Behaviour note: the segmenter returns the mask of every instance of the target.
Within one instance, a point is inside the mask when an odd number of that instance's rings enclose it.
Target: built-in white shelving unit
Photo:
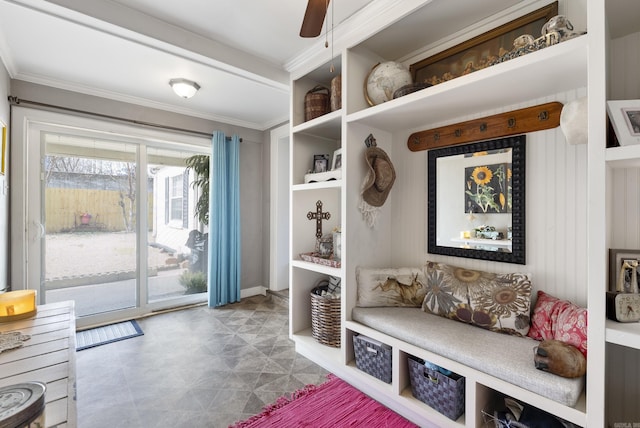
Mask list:
[[[393,132],[419,127],[423,128],[431,123],[435,123],[484,111],[520,103],[524,100],[537,99],[570,89],[587,85],[587,46],[589,34],[553,46],[553,49],[544,49],[437,85],[373,107],[363,109],[347,116],[347,121],[360,123]]]
[[[362,23],[351,37],[343,37],[333,59],[319,54],[292,72],[290,336],[296,343],[296,350],[422,426],[485,427],[482,411],[507,394],[580,426],[600,427],[619,422],[640,422],[636,402],[640,394],[640,324],[621,324],[605,320],[604,297],[608,285],[608,248],[640,248],[640,226],[636,226],[630,239],[620,229],[640,219],[640,197],[632,196],[632,203],[623,203],[640,188],[640,146],[607,148],[606,100],[640,98],[638,46],[640,36],[622,44],[608,29],[632,25],[632,33],[640,33],[639,14],[635,0],[559,0],[559,12],[568,16],[577,28],[588,33],[564,42],[370,108],[363,95],[363,79],[376,63],[387,60],[410,64],[510,20],[550,3],[546,0],[507,2],[473,22],[466,15],[465,0],[434,1],[414,0],[394,3],[382,12],[365,12],[370,22]],[[356,266],[419,266],[430,255],[426,254],[426,152],[412,154],[407,147],[407,138],[412,132],[550,101],[568,102],[588,94],[588,146],[569,148],[560,130],[544,131],[543,137],[527,137],[527,186],[538,200],[528,199],[527,228],[544,220],[550,227],[527,231],[527,254],[536,286],[589,307],[589,352],[587,386],[576,407],[569,407],[377,332],[350,319],[356,300]],[[412,397],[406,364],[407,355],[424,358],[466,376],[466,413],[454,422]],[[363,159],[364,140],[372,133],[380,147],[389,153],[399,174],[390,197],[381,211],[375,228],[367,227],[358,209],[360,187],[368,169]],[[320,344],[311,337],[310,291],[318,281],[329,276],[342,278],[342,335],[339,349]],[[302,261],[298,254],[314,250],[316,224],[305,217],[319,199],[332,217],[324,222],[325,234],[335,227],[342,228],[342,264],[338,269]],[[354,360],[353,335],[362,333],[393,347],[393,379],[388,385],[356,369]],[[342,76],[342,108],[312,120],[304,122],[304,96],[319,83],[327,87],[338,73]],[[314,154],[331,154],[342,148],[342,180],[304,184],[304,175],[310,169]],[[635,61],[626,61],[626,85],[634,88],[612,98],[609,88],[617,86],[607,74],[614,68],[618,74],[624,48]],[[439,36],[407,51],[403,44],[415,46],[417,25],[440,28]],[[579,217],[577,229],[566,233],[572,245],[546,234],[560,234],[565,214]],[[559,180],[574,180],[561,191],[551,184],[541,191],[534,181],[551,174]],[[502,271],[513,267],[458,259],[444,259],[449,263]],[[541,196],[556,202],[547,209],[539,205]],[[549,210],[560,209],[561,224],[549,216]],[[456,8],[455,15],[444,12]]]
[[[640,210],[637,187],[640,180],[640,145],[604,148],[605,138],[595,139],[607,135],[607,124],[601,121],[596,134],[590,130],[590,149],[595,163],[590,169],[594,174],[590,189],[592,198],[603,198],[604,204],[594,209],[594,217],[604,219],[599,230],[594,224],[588,231],[594,235],[592,243],[595,250],[602,249],[593,259],[601,287],[597,289],[597,284],[590,284],[590,289],[603,295],[608,288],[608,265],[600,257],[607,257],[606,251],[610,248],[623,249],[640,249]],[[592,112],[600,113],[608,100],[628,100],[640,98],[640,78],[637,71],[640,61],[636,44],[640,39],[640,8],[637,3],[629,0],[605,0],[596,4],[604,17],[602,24],[604,28],[601,47],[592,51],[602,57],[603,69],[596,68],[596,63],[590,63],[597,73],[597,77],[605,75],[599,85],[595,85],[598,105],[593,105],[593,98],[589,102]],[[640,358],[640,323],[629,324],[606,320],[605,327],[604,363],[606,368],[604,376],[606,411],[606,422],[611,426],[617,423],[638,423],[640,419],[640,410],[637,405],[637,399],[640,395],[640,370],[637,363]],[[599,307],[594,294],[594,304],[589,307]],[[596,352],[601,352],[600,342]]]

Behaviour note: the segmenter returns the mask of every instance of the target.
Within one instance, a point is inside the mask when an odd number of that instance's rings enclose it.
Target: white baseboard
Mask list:
[[[241,289],[241,298],[245,298],[257,295],[266,295],[266,292],[267,288],[263,286],[256,286],[258,287],[254,287],[246,289]]]

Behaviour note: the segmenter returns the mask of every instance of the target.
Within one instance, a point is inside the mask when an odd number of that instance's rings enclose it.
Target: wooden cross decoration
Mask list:
[[[322,205],[324,204],[319,199],[316,203],[316,212],[309,211],[307,215],[307,219],[311,220],[316,219],[316,236],[318,239],[322,238],[323,233],[322,232],[322,219],[326,220],[330,219],[330,212],[322,212]]]

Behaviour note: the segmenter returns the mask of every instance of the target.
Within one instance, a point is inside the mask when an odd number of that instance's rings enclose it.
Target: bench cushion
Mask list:
[[[535,347],[539,342],[529,338],[500,334],[424,312],[418,308],[393,308],[389,307],[371,308],[355,308],[351,311],[353,320],[390,336],[447,358],[479,371],[516,385],[565,405],[573,407],[579,398],[584,386],[584,377],[573,379],[565,378],[535,369],[533,358]]]

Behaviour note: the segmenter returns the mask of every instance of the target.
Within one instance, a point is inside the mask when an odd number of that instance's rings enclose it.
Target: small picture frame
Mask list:
[[[626,249],[609,249],[609,290],[615,293],[620,276],[623,271],[623,267],[627,262],[627,265],[637,263],[636,272],[636,282],[640,282],[640,250]],[[632,291],[631,283],[632,273],[630,269],[624,269],[625,276],[623,279],[623,292],[628,293]]]
[[[324,258],[330,258],[333,254],[333,239],[332,235],[325,235],[321,238],[317,239],[317,252],[319,257]]]
[[[334,151],[332,161],[332,165],[331,170],[335,171],[336,170],[340,170],[342,167],[342,149],[339,149]]]
[[[329,169],[329,155],[327,154],[315,154],[313,160],[313,173],[318,173],[327,172]]]
[[[640,144],[640,100],[618,100],[607,102],[607,108],[609,117],[615,133],[616,138],[621,146]]]

